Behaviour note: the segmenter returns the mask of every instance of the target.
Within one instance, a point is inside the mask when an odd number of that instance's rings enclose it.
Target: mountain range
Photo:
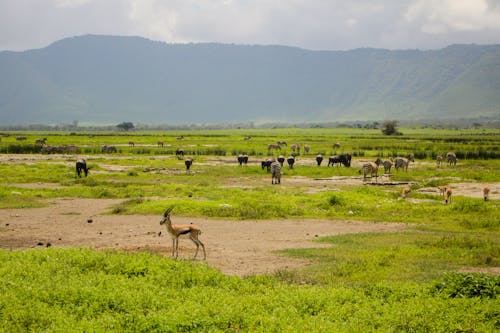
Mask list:
[[[44,48],[18,52],[0,51],[0,120],[3,125],[16,124],[98,123],[108,124],[126,121],[144,124],[204,124],[250,122],[311,122],[440,119],[486,117],[500,118],[500,45],[454,45],[438,50],[391,50],[366,48],[343,51],[320,51],[274,45],[241,45],[210,43],[170,44],[137,37],[86,35],[60,40]]]

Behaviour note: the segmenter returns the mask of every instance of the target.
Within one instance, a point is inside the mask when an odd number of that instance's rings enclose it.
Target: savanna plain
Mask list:
[[[440,129],[420,128],[401,128],[402,135],[388,136],[375,129],[347,128],[295,128],[164,131],[44,131],[5,131],[0,134],[0,331],[7,332],[335,332],[492,332],[500,329],[500,130],[487,128]],[[196,224],[203,230],[199,237],[206,247],[207,258],[203,261],[202,250],[194,260],[196,246],[188,239],[180,239],[179,258],[172,258],[172,241],[165,227],[158,224],[169,206],[173,224]],[[391,161],[413,154],[407,170],[391,168],[387,173],[381,164],[376,176],[364,178],[363,165],[378,159]],[[295,154],[293,168],[284,161],[280,184],[271,184],[271,175],[262,165],[262,160]],[[352,155],[351,166],[328,166],[329,156]],[[75,161],[85,158],[90,174],[77,177]],[[446,161],[448,151],[456,154],[456,164]],[[238,155],[248,154],[248,163],[238,164]],[[189,171],[184,164],[188,158],[194,159]],[[452,190],[446,201],[441,188]],[[323,156],[322,164],[317,164],[317,155]],[[483,188],[490,188],[485,200]],[[437,156],[445,157],[439,166]]]

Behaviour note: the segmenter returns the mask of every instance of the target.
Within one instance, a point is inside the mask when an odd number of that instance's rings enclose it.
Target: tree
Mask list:
[[[122,123],[121,123],[115,126],[118,128],[118,129],[127,131],[134,128],[134,126],[132,122],[124,122]]]
[[[402,135],[402,133],[397,130],[398,122],[399,121],[393,120],[389,121],[388,119],[386,122],[385,120],[382,126],[382,133],[385,135]]]

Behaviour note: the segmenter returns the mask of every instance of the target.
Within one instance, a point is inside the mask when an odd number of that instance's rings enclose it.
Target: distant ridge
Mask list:
[[[500,45],[454,45],[438,50],[407,50],[357,49],[349,51],[313,51],[287,46],[235,45],[211,43],[189,44],[169,44],[136,37],[85,35],[57,41],[45,48],[20,52],[0,51],[0,118],[3,125],[16,124],[88,122],[97,123],[109,123],[127,121],[145,124],[194,124],[248,122],[329,122],[334,121],[399,119],[403,120],[486,117],[500,118]]]

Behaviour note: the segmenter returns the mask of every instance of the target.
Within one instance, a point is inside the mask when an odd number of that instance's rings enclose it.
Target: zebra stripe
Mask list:
[[[456,154],[452,152],[448,152],[446,155],[447,160],[449,165],[456,165],[457,161],[457,159]]]
[[[399,157],[397,158],[396,158],[394,166],[397,172],[399,168],[403,168],[406,172],[407,171],[409,162],[408,159]]]
[[[281,166],[277,161],[273,161],[271,164],[272,183],[273,184],[280,184],[281,176]]]
[[[370,174],[372,178],[375,174],[376,182],[378,182],[378,166],[376,163],[372,162],[368,162],[363,165],[363,170],[364,174],[363,181],[366,181],[367,175]]]

